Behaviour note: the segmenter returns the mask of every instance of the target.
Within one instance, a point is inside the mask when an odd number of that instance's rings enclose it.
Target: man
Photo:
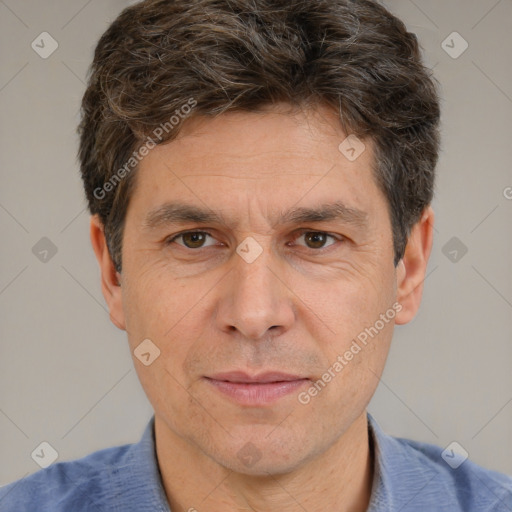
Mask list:
[[[290,1],[250,0],[148,0],[124,10],[99,40],[82,106],[80,166],[91,213],[91,241],[100,267],[102,288],[114,325],[126,331],[139,378],[155,412],[140,443],[101,451],[77,461],[58,463],[0,491],[0,509],[7,511],[153,510],[178,512],[261,511],[512,511],[512,479],[461,460],[447,465],[439,447],[386,436],[366,410],[383,370],[395,324],[407,324],[418,311],[433,234],[434,215],[431,205],[439,146],[439,101],[434,81],[422,63],[416,37],[378,3],[368,0]]]

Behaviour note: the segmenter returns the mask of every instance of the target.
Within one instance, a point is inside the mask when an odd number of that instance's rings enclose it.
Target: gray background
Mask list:
[[[0,444],[1,454],[0,483],[6,483],[40,469],[29,455],[43,440],[52,444],[62,460],[80,457],[100,448],[136,441],[152,412],[134,372],[125,335],[110,323],[100,288],[99,272],[88,237],[88,219],[76,162],[78,109],[94,45],[107,26],[129,1],[0,0],[0,109],[1,171],[0,212],[2,239],[0,254]],[[420,312],[409,326],[397,326],[388,365],[369,410],[388,433],[444,446],[455,440],[468,451],[473,462],[512,474],[512,238],[511,233],[512,199],[511,147],[512,121],[512,0],[390,0],[385,4],[405,21],[424,47],[426,60],[443,86],[443,150],[438,168],[435,239]],[[42,31],[48,31],[60,46],[44,60],[30,46]],[[455,30],[470,44],[467,50],[455,60],[440,45]],[[49,238],[58,250],[43,263],[31,250],[43,236]],[[461,41],[448,42],[457,52]]]

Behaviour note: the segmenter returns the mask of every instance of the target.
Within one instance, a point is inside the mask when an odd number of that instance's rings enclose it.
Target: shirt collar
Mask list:
[[[113,468],[110,474],[112,487],[116,496],[116,511],[131,510],[137,510],[137,512],[171,512],[167,501],[157,460],[155,445],[154,426],[154,415],[146,427],[141,439],[138,443],[131,445],[122,464]]]
[[[439,495],[443,495],[446,501],[450,494],[450,490],[443,481],[432,482],[440,474],[430,465],[426,464],[422,457],[421,451],[414,450],[409,444],[420,444],[385,434],[371,415],[367,413],[370,442],[374,452],[374,475],[370,502],[367,512],[375,512],[401,510],[408,506],[419,505],[418,499],[423,499],[427,493],[432,504],[438,501]]]

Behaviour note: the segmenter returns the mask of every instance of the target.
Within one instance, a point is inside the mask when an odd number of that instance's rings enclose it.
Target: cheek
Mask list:
[[[213,330],[213,305],[209,299],[208,290],[215,286],[218,278],[211,281],[207,278],[195,280],[171,279],[165,271],[148,272],[137,281],[138,285],[127,290],[128,313],[130,320],[130,330],[128,334],[133,350],[142,339],[148,338],[160,349],[160,354],[153,366],[150,373],[142,375],[144,387],[159,388],[154,392],[158,395],[160,389],[174,395],[180,393],[180,389],[189,387],[192,383],[193,375],[188,374],[185,363],[191,355],[200,350],[203,360],[209,349],[203,347],[207,343],[211,343]]]
[[[394,292],[393,279],[388,275],[376,273],[339,278],[330,282],[316,283],[303,283],[301,286],[297,280],[293,289],[309,309],[308,316],[316,318],[318,322],[323,323],[331,333],[346,340],[356,336],[362,329],[373,324],[394,302]]]
[[[368,404],[374,394],[379,382],[389,350],[390,341],[392,336],[393,326],[391,320],[380,330],[370,330],[375,321],[369,326],[368,331],[361,331],[366,337],[338,339],[336,350],[332,350],[328,357],[328,361],[322,373],[315,382],[298,397],[299,401],[305,409],[304,413],[319,418],[323,417],[327,429],[335,429],[342,425],[348,425],[360,415]],[[329,410],[329,415],[325,416],[325,410]]]
[[[151,267],[143,267],[136,273],[128,273],[127,285],[123,294],[123,298],[128,319],[131,327],[130,331],[140,335],[154,338],[163,341],[170,335],[174,326],[178,325],[181,319],[186,320],[187,314],[192,314],[194,307],[198,302],[202,294],[195,290],[192,282],[186,282],[175,279],[170,275],[169,270],[165,265],[151,265]]]
[[[311,308],[322,320],[322,325],[327,325],[329,329],[322,329],[325,335],[318,334],[318,329],[311,331],[315,337],[318,349],[322,351],[325,368],[319,384],[321,398],[316,402],[319,407],[321,403],[339,404],[347,407],[334,408],[345,414],[351,404],[366,404],[374,393],[385,364],[391,341],[396,313],[393,280],[387,276],[376,282],[363,279],[342,282],[326,286],[322,293],[311,294]]]

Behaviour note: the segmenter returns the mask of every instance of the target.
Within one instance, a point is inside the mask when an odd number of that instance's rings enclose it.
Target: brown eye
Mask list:
[[[311,249],[321,249],[329,246],[333,244],[336,240],[334,236],[327,233],[323,232],[306,231],[301,234],[296,240],[303,238],[307,247]],[[333,242],[325,245],[329,238],[333,240]],[[298,245],[303,245],[302,243]]]
[[[323,233],[306,233],[305,239],[311,248],[319,248],[323,247],[326,241],[326,235]]]
[[[182,244],[178,242],[178,244],[190,249],[196,249],[208,246],[204,245],[207,237],[213,238],[208,232],[195,231],[188,232],[182,233],[171,238],[168,242],[168,244],[180,239],[182,240]]]

